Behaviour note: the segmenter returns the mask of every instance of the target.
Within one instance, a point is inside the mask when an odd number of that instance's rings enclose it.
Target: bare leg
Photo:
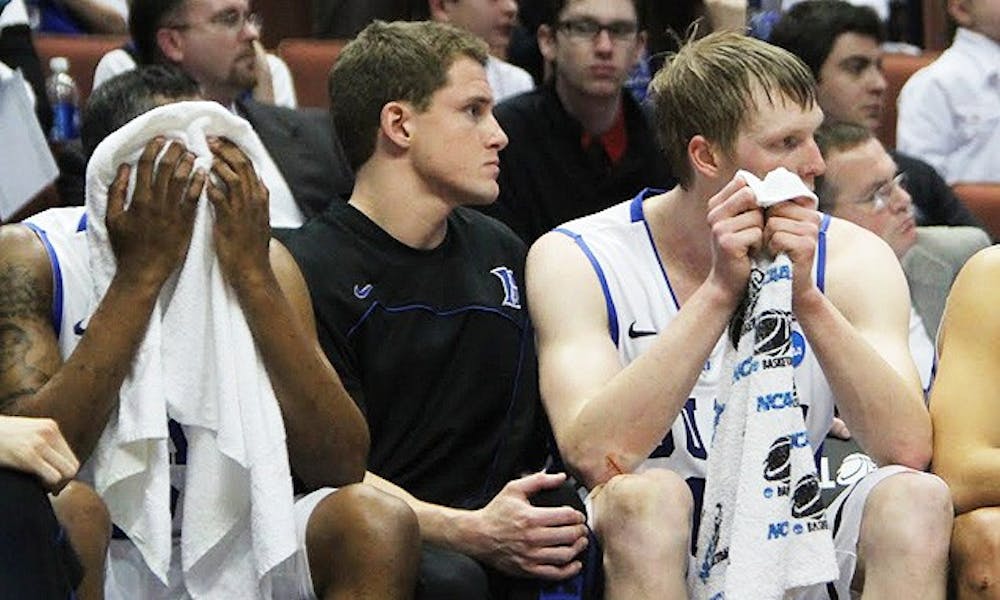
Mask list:
[[[363,484],[354,484],[341,489],[323,499],[309,518],[306,536],[310,570],[317,596],[326,600],[407,599],[413,596],[420,553],[419,527],[415,514],[403,501]]]
[[[858,546],[858,560],[863,579],[863,599],[944,599],[946,594],[946,579],[949,541],[951,535],[953,511],[950,493],[943,481],[931,474],[907,472],[894,475],[879,483],[871,492],[865,503]]]
[[[989,507],[971,511],[955,518],[951,547],[952,571],[957,600],[1000,600],[1000,507]]]
[[[596,533],[604,548],[605,596],[608,600],[641,598],[682,599],[687,597],[685,574],[688,562],[693,502],[689,487],[677,474],[666,470],[654,469],[642,473],[617,475],[592,494],[592,505],[596,515]]]
[[[56,496],[51,497],[52,506],[59,522],[67,532],[73,547],[79,557],[84,568],[84,577],[77,589],[79,600],[101,600],[104,596],[104,580],[107,551],[111,533],[111,521],[105,504],[93,489],[82,483],[73,481]]]

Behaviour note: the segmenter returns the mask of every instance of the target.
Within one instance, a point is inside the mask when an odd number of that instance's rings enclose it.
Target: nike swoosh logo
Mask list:
[[[636,324],[635,320],[630,326],[628,332],[628,336],[633,339],[647,336],[656,335],[658,331],[652,330],[638,330],[635,328]]]
[[[81,336],[85,333],[86,329],[83,325],[83,319],[74,324],[73,329],[74,335]]]
[[[373,284],[367,284],[363,286],[360,286],[356,284],[353,289],[353,292],[356,298],[361,299],[366,299],[370,294],[373,288]]]

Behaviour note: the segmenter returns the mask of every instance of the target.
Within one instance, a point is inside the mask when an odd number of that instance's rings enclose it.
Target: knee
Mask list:
[[[906,472],[888,477],[873,489],[865,505],[860,544],[866,548],[869,556],[883,552],[904,553],[922,561],[944,562],[947,558],[953,520],[953,508],[950,491],[944,481],[930,473]]]
[[[404,501],[364,484],[353,484],[340,489],[319,503],[310,517],[307,532],[309,538],[314,541],[324,541],[326,546],[334,545],[349,552],[359,544],[376,551],[379,547],[396,553],[408,548],[416,555],[420,538],[419,527],[416,516]]]
[[[951,550],[953,576],[959,589],[973,592],[979,597],[990,597],[1000,595],[1000,508],[990,507],[971,511],[955,518]]]
[[[106,505],[94,489],[78,481],[72,481],[51,501],[59,522],[73,534],[74,530],[85,529],[95,537],[94,541],[106,546],[111,535],[112,523],[110,515]]]
[[[604,541],[620,533],[628,544],[644,531],[652,535],[658,536],[661,541],[669,541],[686,547],[690,536],[691,519],[693,508],[693,499],[689,486],[681,477],[672,471],[661,469],[653,469],[639,473],[618,475],[608,481],[594,500],[599,513],[597,520],[598,533]]]

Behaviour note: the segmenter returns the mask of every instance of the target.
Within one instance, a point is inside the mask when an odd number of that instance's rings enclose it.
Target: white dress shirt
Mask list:
[[[897,150],[918,157],[934,166],[949,184],[960,182],[1000,182],[1000,43],[979,33],[960,27],[951,47],[930,65],[914,74],[903,87],[899,97],[897,135]]]

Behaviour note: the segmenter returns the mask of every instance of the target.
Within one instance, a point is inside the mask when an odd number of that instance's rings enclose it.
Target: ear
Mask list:
[[[721,175],[726,167],[725,162],[726,158],[719,150],[717,145],[710,142],[702,135],[694,135],[688,143],[688,157],[694,171],[708,178],[716,178]]]
[[[536,35],[540,51],[546,62],[553,62],[556,54],[556,42],[555,38],[556,32],[548,25],[543,24],[538,27]]]
[[[966,0],[948,0],[947,5],[947,11],[959,26],[969,28],[972,24],[972,16],[969,10],[968,1]]]
[[[448,0],[428,0],[428,9],[431,20],[441,22],[450,22],[450,15],[447,9]]]
[[[646,31],[641,31],[637,33],[637,39],[632,60],[632,66],[634,67],[644,55],[647,42],[647,35]]]
[[[412,142],[413,124],[411,118],[413,113],[412,108],[407,103],[392,101],[383,106],[380,115],[380,132],[385,138],[398,147],[404,149],[409,148]]]
[[[159,28],[156,33],[156,41],[161,53],[172,63],[180,63],[184,55],[184,46],[180,31],[170,28]]]

